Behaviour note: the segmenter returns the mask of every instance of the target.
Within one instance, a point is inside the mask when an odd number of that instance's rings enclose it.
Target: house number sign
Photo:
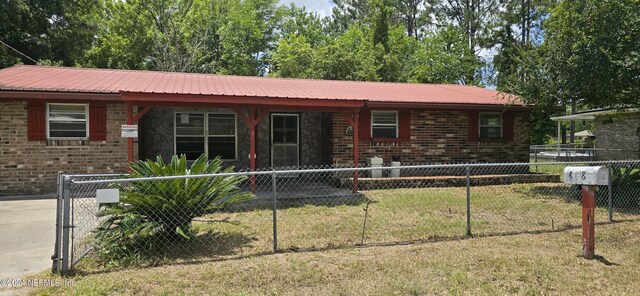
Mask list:
[[[121,128],[121,136],[124,138],[138,138],[138,125],[122,125]]]

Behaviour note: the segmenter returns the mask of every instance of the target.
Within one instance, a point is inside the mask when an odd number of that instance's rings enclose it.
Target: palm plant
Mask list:
[[[156,161],[148,160],[129,164],[132,179],[152,177],[174,177],[148,180],[133,180],[122,185],[120,203],[112,205],[103,210],[99,215],[108,217],[96,231],[96,243],[105,251],[113,253],[126,253],[136,249],[149,247],[148,241],[156,241],[157,237],[185,240],[189,239],[192,220],[196,217],[211,213],[228,204],[245,201],[253,198],[253,194],[239,190],[238,185],[245,180],[247,176],[213,176],[199,177],[195,175],[226,173],[233,173],[233,167],[222,169],[222,162],[219,157],[209,161],[204,154],[188,167],[186,156],[173,156],[169,163],[165,164],[160,156]]]

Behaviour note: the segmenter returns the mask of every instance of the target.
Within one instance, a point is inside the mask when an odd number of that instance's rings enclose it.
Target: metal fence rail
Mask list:
[[[361,245],[387,244],[507,234],[549,232],[579,227],[581,214],[579,187],[562,183],[562,172],[565,166],[604,165],[608,167],[613,178],[610,186],[602,186],[596,195],[596,220],[608,222],[637,219],[640,214],[640,161],[627,161],[430,165],[372,168],[310,168],[204,175],[133,178],[121,175],[60,175],[56,246],[53,267],[54,271],[66,272],[88,253],[103,264],[155,264],[243,257],[282,251],[315,250]],[[223,182],[230,177],[244,178],[235,187],[240,192],[253,194],[251,199],[235,203],[226,202],[232,195],[224,194],[211,198],[206,186]],[[120,189],[121,203],[109,205],[97,205],[95,196],[98,189]]]

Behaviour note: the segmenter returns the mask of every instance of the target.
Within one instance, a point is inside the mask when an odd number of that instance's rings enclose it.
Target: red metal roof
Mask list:
[[[505,105],[511,104],[523,105],[515,96],[488,89],[472,86],[445,84],[428,84],[338,81],[218,75],[206,74],[102,69],[19,65],[0,70],[0,91],[26,91],[116,94],[123,92],[136,93],[163,94],[231,96],[269,98],[284,98],[363,101],[386,103],[453,104]]]

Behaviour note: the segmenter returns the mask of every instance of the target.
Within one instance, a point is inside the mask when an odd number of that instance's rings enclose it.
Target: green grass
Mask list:
[[[197,264],[171,265],[149,268],[134,268],[104,273],[76,275],[74,287],[40,288],[29,291],[17,291],[34,295],[173,295],[338,295],[502,295],[506,294],[527,295],[639,295],[640,288],[636,281],[640,276],[640,254],[637,247],[640,243],[640,222],[625,222],[609,225],[597,225],[596,230],[596,248],[597,260],[586,260],[580,257],[581,247],[581,229],[548,233],[501,236],[405,245],[339,249],[320,252],[295,252]]]
[[[466,187],[448,187],[444,188],[377,190],[363,192],[370,202],[353,202],[324,205],[299,203],[296,207],[280,207],[277,212],[278,250],[283,251],[293,251],[330,249],[360,245],[399,243],[460,238],[466,236]],[[473,187],[471,193],[471,231],[474,236],[479,236],[556,231],[581,226],[581,206],[578,200],[569,198],[577,195],[570,186],[554,183],[539,183]],[[273,222],[271,209],[257,209],[252,211],[214,214],[199,218],[193,224],[193,229],[199,234],[186,242],[172,242],[172,247],[165,257],[149,263],[153,265],[198,260],[217,260],[273,253]],[[101,264],[88,258],[77,268],[82,272],[104,269]],[[596,221],[606,221],[608,216],[607,208],[597,208]],[[616,219],[632,219],[635,215],[618,213]],[[367,216],[366,227],[364,227],[365,207]]]
[[[239,295],[266,294],[298,295],[303,294],[408,294],[412,295],[435,294],[640,294],[640,286],[635,283],[640,276],[640,253],[636,250],[640,240],[640,224],[637,214],[616,213],[616,219],[628,222],[613,224],[599,224],[596,228],[596,250],[599,260],[586,261],[580,258],[580,235],[581,207],[571,187],[555,183],[540,183],[473,187],[471,194],[472,239],[466,238],[466,188],[444,188],[377,190],[364,192],[370,202],[337,203],[332,205],[302,204],[296,207],[283,207],[278,210],[278,243],[281,254],[272,254],[272,209],[216,214],[196,219],[193,226],[198,235],[191,240],[174,246],[176,252],[153,263],[159,267],[104,268],[90,257],[80,262],[74,279],[78,281],[74,287],[40,288],[29,292],[44,295],[73,294],[92,295],[178,294]],[[361,243],[365,209],[369,209],[364,237],[365,248],[353,248]],[[596,208],[596,220],[603,223],[607,218],[607,208]],[[190,264],[176,264],[186,260]]]

